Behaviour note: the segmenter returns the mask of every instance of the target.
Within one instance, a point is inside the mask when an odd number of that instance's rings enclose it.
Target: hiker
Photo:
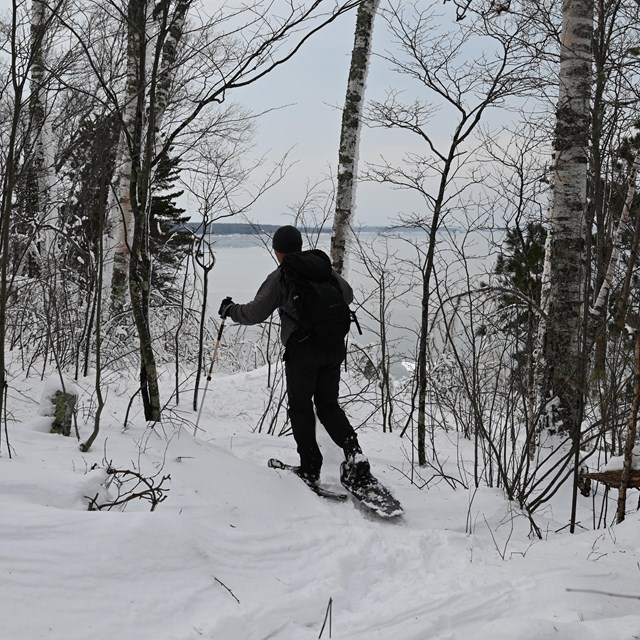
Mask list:
[[[244,325],[263,323],[277,308],[280,316],[290,421],[301,463],[296,472],[307,482],[318,483],[323,459],[316,440],[314,405],[319,419],[334,442],[344,451],[345,461],[341,466],[341,477],[352,483],[370,477],[369,463],[362,453],[356,433],[338,402],[341,365],[346,356],[345,337],[350,320],[348,316],[344,327],[344,308],[349,315],[348,305],[353,301],[353,291],[349,284],[332,269],[329,256],[321,250],[302,251],[302,236],[295,226],[287,225],[277,229],[272,239],[272,244],[279,266],[267,276],[252,301],[245,304],[235,304],[229,296],[220,304],[219,315]],[[324,284],[326,296],[337,295],[340,302],[329,306],[342,316],[315,318],[315,329],[310,330],[300,317],[300,292],[309,281]],[[326,288],[328,282],[338,293]],[[315,307],[324,309],[321,303]]]

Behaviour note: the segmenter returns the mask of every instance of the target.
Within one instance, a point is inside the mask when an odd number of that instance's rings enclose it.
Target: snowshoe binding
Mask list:
[[[340,477],[342,485],[353,495],[362,507],[380,517],[389,519],[401,516],[405,512],[399,502],[384,485],[383,485],[371,474],[369,462],[363,455],[359,454],[341,464],[341,473]]]
[[[319,479],[302,472],[298,466],[291,465],[284,463],[277,459],[273,458],[268,461],[268,467],[279,470],[289,471],[297,476],[317,495],[326,499],[336,501],[345,501],[348,496],[344,493],[334,491],[325,487],[319,483]]]

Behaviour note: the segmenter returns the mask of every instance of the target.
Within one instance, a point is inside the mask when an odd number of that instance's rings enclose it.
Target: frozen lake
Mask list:
[[[376,281],[384,281],[388,288],[384,295],[387,300],[388,332],[399,358],[412,360],[416,339],[416,329],[419,318],[421,284],[418,266],[424,260],[427,238],[425,231],[402,231],[384,235],[368,232],[359,234],[360,251],[352,250],[346,278],[354,289],[356,300],[354,306],[365,335],[359,336],[353,327],[350,339],[362,344],[378,341],[376,326],[380,317],[380,286]],[[210,274],[209,291],[209,308],[212,315],[216,315],[220,300],[230,295],[235,302],[242,303],[250,301],[269,272],[278,267],[268,238],[248,235],[211,235],[216,264]],[[437,249],[436,273],[442,295],[449,296],[467,289],[494,267],[499,247],[496,234],[488,231],[467,232],[445,229],[440,234]],[[329,253],[330,233],[320,234],[317,247]]]

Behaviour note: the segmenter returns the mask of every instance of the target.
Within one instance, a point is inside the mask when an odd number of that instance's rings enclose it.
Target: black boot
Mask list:
[[[358,454],[362,455],[362,450],[359,444],[357,437],[354,432],[354,434],[346,438],[342,447],[346,461],[356,458]]]
[[[299,466],[295,468],[295,473],[308,484],[318,484],[320,477],[320,471],[312,470],[301,467],[303,466]]]
[[[349,458],[341,464],[341,475],[340,473],[341,482],[345,487],[359,489],[370,485],[374,479],[371,473],[369,462],[365,456],[360,453]]]

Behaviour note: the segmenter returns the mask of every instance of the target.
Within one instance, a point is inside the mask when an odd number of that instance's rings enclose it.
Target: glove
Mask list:
[[[231,297],[226,297],[221,304],[218,312],[220,317],[224,320],[229,314],[231,309],[234,305]]]

